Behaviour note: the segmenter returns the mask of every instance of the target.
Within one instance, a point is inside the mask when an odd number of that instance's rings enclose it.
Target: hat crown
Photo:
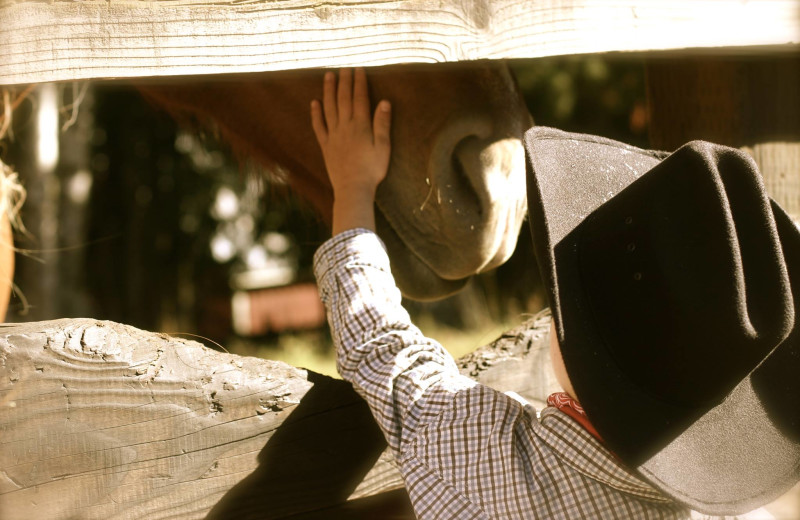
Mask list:
[[[577,251],[586,299],[595,318],[595,326],[622,372],[644,391],[675,406],[696,406],[717,403],[786,337],[795,323],[791,287],[769,202],[751,159],[741,152],[699,141],[687,144],[595,210],[574,232],[579,234]]]

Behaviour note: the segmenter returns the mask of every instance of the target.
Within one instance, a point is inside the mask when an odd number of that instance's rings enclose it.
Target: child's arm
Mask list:
[[[384,100],[379,103],[374,116],[374,124],[371,120],[366,75],[363,69],[356,69],[354,77],[350,69],[343,69],[340,73],[337,89],[336,76],[331,72],[326,73],[323,90],[323,105],[317,100],[312,101],[311,108],[312,126],[321,148],[334,193],[333,218],[333,234],[359,227],[375,231],[374,200],[376,189],[387,173],[390,154],[390,134],[391,112],[390,102]]]
[[[531,474],[531,419],[519,403],[460,374],[453,357],[437,342],[428,338],[412,324],[394,280],[386,250],[374,230],[374,197],[376,188],[387,172],[389,160],[389,112],[379,103],[372,130],[364,71],[355,73],[355,88],[350,87],[350,71],[342,71],[337,89],[333,75],[326,76],[324,87],[324,108],[317,102],[312,103],[312,119],[334,190],[334,237],[324,243],[314,256],[314,269],[336,348],[338,373],[365,399],[394,453],[418,518],[525,518],[531,499],[525,485]],[[509,508],[522,514],[508,514]]]
[[[311,104],[312,124],[324,156],[334,193],[333,238],[321,246],[315,256],[314,268],[337,352],[337,368],[344,379],[352,383],[359,393],[364,396],[394,449],[399,449],[402,436],[427,416],[441,411],[435,406],[427,406],[424,412],[410,412],[424,396],[429,400],[432,388],[450,395],[456,390],[474,386],[474,382],[460,376],[453,358],[436,342],[424,336],[411,322],[401,303],[401,296],[392,276],[388,257],[382,243],[374,232],[374,194],[388,169],[390,150],[390,112],[387,100],[380,103],[371,122],[365,72],[359,68],[353,77],[348,70],[341,70],[338,87],[334,73],[325,74],[323,105],[316,101]],[[442,406],[448,402],[448,397],[437,400]]]

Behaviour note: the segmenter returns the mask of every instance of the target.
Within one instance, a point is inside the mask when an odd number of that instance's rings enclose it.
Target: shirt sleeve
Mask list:
[[[437,342],[424,336],[411,322],[408,314],[401,304],[401,296],[390,270],[389,260],[384,245],[375,233],[364,229],[356,229],[343,232],[324,243],[314,255],[314,268],[337,352],[337,368],[344,379],[352,383],[357,392],[365,398],[393,450],[399,455],[403,437],[411,436],[420,422],[437,415],[452,402],[453,397],[458,391],[474,387],[477,383],[461,375],[451,355]]]

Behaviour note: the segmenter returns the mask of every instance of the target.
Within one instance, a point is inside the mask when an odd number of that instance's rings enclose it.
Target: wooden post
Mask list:
[[[27,190],[27,198],[21,209],[21,219],[29,233],[16,233],[16,246],[25,253],[17,258],[16,281],[25,300],[14,299],[8,316],[10,321],[38,320],[69,315],[90,315],[88,297],[81,277],[86,252],[87,206],[92,179],[89,169],[89,147],[92,125],[91,95],[80,95],[81,109],[74,112],[75,120],[71,121],[71,114],[58,117],[65,103],[63,91],[67,86],[50,83],[36,86],[30,104],[24,108],[31,113],[20,111],[18,121],[11,121],[16,140],[8,139],[10,162],[17,167],[21,183]],[[68,120],[72,126],[65,131],[61,129]],[[77,102],[76,88],[71,97],[73,102]],[[43,160],[39,156],[43,153],[51,156]]]
[[[652,58],[647,63],[647,81],[651,144],[655,147],[671,150],[693,139],[702,139],[742,148],[750,153],[758,163],[769,193],[796,221],[800,223],[800,56],[794,54],[763,57],[689,57],[664,59]]]

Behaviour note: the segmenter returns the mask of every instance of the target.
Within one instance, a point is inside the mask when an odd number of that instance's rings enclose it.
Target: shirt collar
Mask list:
[[[585,476],[622,492],[653,502],[668,503],[673,501],[626,467],[607,449],[575,420],[556,408],[548,407],[540,413],[539,428],[534,428],[539,438],[559,455],[563,462]]]

